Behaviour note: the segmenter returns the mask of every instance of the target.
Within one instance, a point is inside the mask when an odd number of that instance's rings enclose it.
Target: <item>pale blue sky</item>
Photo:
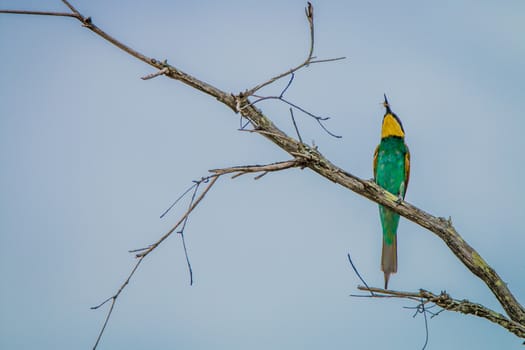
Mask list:
[[[88,309],[116,291],[135,262],[127,250],[142,247],[158,239],[178,218],[186,203],[159,220],[161,212],[196,179],[212,168],[279,161],[290,157],[260,136],[238,131],[238,116],[209,97],[168,78],[141,81],[152,69],[95,36],[73,19],[0,15],[0,248],[0,349],[84,349],[92,346],[107,311]],[[304,141],[314,142],[331,161],[360,177],[371,178],[372,153],[379,140],[383,93],[387,92],[393,110],[402,118],[412,154],[412,173],[406,200],[438,216],[451,216],[457,229],[499,273],[519,300],[525,303],[523,205],[524,155],[525,46],[524,1],[441,1],[430,4],[417,1],[316,1],[315,5],[316,55],[321,58],[348,56],[346,61],[312,66],[298,74],[286,97],[312,112],[332,117],[327,126],[344,138],[330,138],[309,117],[295,113]],[[180,239],[174,235],[145,261],[119,300],[100,349],[341,349],[358,348],[420,349],[425,339],[423,317],[413,317],[407,301],[350,298],[359,282],[346,261],[348,251],[368,283],[381,287],[383,276],[379,269],[381,236],[377,205],[306,170],[290,170],[253,181],[250,176],[221,180],[190,219],[185,232],[196,283],[190,286]],[[109,33],[148,55],[164,60],[226,91],[239,92],[299,63],[309,47],[303,1],[130,1],[74,0],[80,11]],[[402,218],[399,230],[399,273],[391,277],[390,288],[413,291],[423,288],[478,302],[502,311],[493,296],[432,233]],[[522,340],[487,321],[454,313],[443,313],[430,321],[429,349],[522,349]],[[286,105],[268,101],[259,105],[284,131],[294,133]],[[60,1],[0,1],[0,8],[65,11]],[[285,81],[263,90],[264,94],[278,94]]]

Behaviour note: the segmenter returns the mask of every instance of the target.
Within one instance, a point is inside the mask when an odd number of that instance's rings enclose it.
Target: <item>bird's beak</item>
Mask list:
[[[383,105],[386,109],[387,113],[391,113],[390,107],[387,99],[386,94],[384,94],[384,100]]]

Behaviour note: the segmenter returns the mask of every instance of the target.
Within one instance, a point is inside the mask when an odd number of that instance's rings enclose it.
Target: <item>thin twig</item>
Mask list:
[[[261,174],[254,177],[254,180],[258,180],[269,173],[270,172],[266,171]]]
[[[192,199],[192,203],[186,212],[173,228],[164,235],[155,243],[145,248],[131,251],[134,252],[139,251],[142,253],[135,254],[138,260],[134,267],[115,295],[107,299],[98,305],[91,308],[92,309],[97,309],[111,301],[111,305],[100,332],[93,348],[96,349],[106,328],[113,311],[117,299],[122,292],[129,283],[131,279],[137,270],[140,264],[148,254],[152,252],[163,241],[182,223],[186,221],[189,215],[200,202],[218,179],[221,176],[213,176],[213,179],[197,199],[193,201],[194,197]],[[191,266],[189,265],[190,271],[190,276],[192,276]],[[188,264],[189,264],[189,260],[187,260]]]
[[[358,277],[367,288],[369,288],[369,287],[365,280],[363,279],[358,270],[354,264],[351,258],[350,253],[347,253],[347,256],[350,264],[354,271]],[[370,290],[371,296],[374,296],[374,293],[371,291]]]
[[[279,100],[295,108],[317,120],[325,121],[330,119],[330,117],[322,117],[318,116],[295,104],[285,99],[284,99],[282,95],[278,96],[258,96],[254,95],[259,98],[258,99],[254,101],[249,105],[246,105],[242,107],[244,108],[255,105],[256,104],[263,101],[268,100],[274,99]]]
[[[316,115],[289,101],[283,98],[280,98],[281,101],[297,109],[311,117],[314,118],[324,131],[334,138],[342,138],[342,136],[338,135],[335,134],[327,129],[322,122],[327,120],[331,118],[329,117],[321,117]]]
[[[251,123],[248,119],[247,121],[243,126],[242,123],[242,116],[241,119],[241,125],[240,130],[245,130],[245,128]]]
[[[78,10],[66,0],[62,0],[62,1],[71,11],[77,15],[81,16],[82,17]]]
[[[116,294],[106,300],[100,304],[90,308],[93,309],[97,309],[99,308],[111,300],[111,305],[109,309],[102,327],[98,335],[95,343],[92,350],[95,350],[97,347],[105,330],[109,320],[112,314],[117,299],[128,284],[134,274],[137,270],[140,264],[144,260],[141,257],[137,262],[125,281],[120,287]]]
[[[164,67],[164,68],[154,73],[152,73],[148,75],[141,77],[142,80],[148,80],[152,79],[161,75],[163,75],[169,72],[169,68],[168,67]]]
[[[68,17],[77,18],[77,15],[73,13],[56,12],[46,11],[37,11],[15,10],[0,10],[0,13],[11,14],[33,15],[53,16],[64,17]]]
[[[297,105],[283,98],[279,99],[281,100],[285,103],[297,109],[311,117],[315,119],[319,122],[322,121],[326,121],[330,119],[330,117],[321,117],[316,115]],[[339,138],[342,136],[335,136],[335,135],[333,136]]]
[[[324,59],[315,60],[311,60],[309,63],[310,64],[321,63],[332,62],[346,59],[348,57],[344,56],[340,56],[340,57]]]
[[[307,18],[309,24],[310,32],[310,47],[307,60],[305,61],[310,61],[312,58],[314,50],[314,10],[313,6],[311,2],[307,2],[307,6],[305,9],[305,14]]]
[[[421,299],[421,307],[424,318],[425,330],[425,340],[422,350],[425,350],[428,344],[429,337],[429,333],[427,315],[427,311],[425,307],[425,304],[423,299]]]
[[[265,165],[259,165],[239,166],[226,168],[216,169],[212,169],[208,171],[220,176],[226,174],[236,173],[232,178],[249,173],[254,173],[261,172],[265,173],[279,171],[291,168],[304,166],[304,162],[296,159],[292,160],[277,162]]]
[[[180,234],[187,265],[190,277],[190,285],[193,285],[193,272],[189,258],[189,257],[186,244],[185,239],[184,231],[188,220],[189,218],[189,214],[184,221],[181,229],[178,233]],[[189,209],[192,206],[199,187],[202,182],[203,181],[199,182],[198,182],[193,193],[189,204]]]
[[[424,350],[428,344],[429,332],[427,316],[427,313],[430,313],[432,315],[436,315],[427,309],[429,309],[436,306],[435,304],[427,307],[426,304],[429,302],[422,299],[420,299],[420,303],[415,306],[409,306],[411,307],[406,306],[402,308],[409,309],[414,309],[416,310],[413,316],[414,319],[417,315],[422,313],[424,318],[425,332],[425,341],[422,350]]]
[[[151,245],[148,249],[143,252],[136,255],[137,258],[145,257],[146,256],[155,249],[166,239],[184,222],[186,218],[202,200],[215,183],[218,180],[219,176],[213,176],[208,186],[204,190],[194,202],[188,209],[178,222],[167,232],[157,241]]]
[[[129,250],[128,249],[128,253],[134,253],[146,250],[150,247],[142,247],[144,248],[140,248]]]
[[[323,121],[326,121],[330,119],[330,117],[322,117],[314,114],[284,98],[285,93],[291,85],[294,79],[295,75],[293,72],[290,79],[285,87],[278,96],[261,96],[253,94],[257,99],[254,101],[239,107],[239,111],[255,105],[256,104],[262,101],[269,100],[278,100],[300,111],[316,120],[316,121],[326,133],[335,138],[341,138],[342,136],[335,134],[327,129],[323,123]],[[292,114],[292,119],[297,131],[297,126],[294,119]],[[249,122],[247,124],[241,127],[243,130]],[[299,142],[303,143],[302,140]],[[241,119],[242,121],[242,114]]]
[[[294,79],[295,75],[295,73],[291,73],[291,76],[287,84],[283,90],[281,91],[280,96],[281,97],[283,97],[285,93],[291,85]]]
[[[322,122],[330,119],[330,117],[324,117],[318,116],[312,113],[292,102],[282,97],[282,96],[268,96],[260,97],[256,100],[250,104],[242,107],[243,108],[254,105],[262,101],[273,99],[279,100],[288,105],[296,109],[313,118],[320,125],[323,130],[331,136],[335,138],[342,138],[342,136],[335,134],[326,128]]]
[[[160,218],[163,218],[178,202],[189,192],[199,184],[199,182],[194,182],[194,184],[190,187],[181,195],[160,215]]]
[[[335,61],[345,59],[345,57],[332,58],[328,59],[314,60],[313,51],[314,53],[314,12],[312,4],[309,1],[305,11],[306,17],[309,25],[310,43],[308,53],[306,58],[304,62],[295,67],[290,69],[287,71],[277,75],[264,82],[259,84],[252,88],[247,90],[242,94],[244,97],[248,97],[252,95],[257,91],[266,86],[271,84],[280,79],[284,77],[294,73],[302,68],[310,65],[311,64],[318,63]]]
[[[176,224],[157,241],[145,248],[130,250],[130,252],[135,252],[138,261],[125,281],[120,287],[116,294],[108,298],[98,305],[91,308],[97,309],[111,301],[111,305],[93,349],[97,347],[105,330],[113,311],[117,299],[127,285],[145,257],[154,250],[166,239],[181,225],[183,226],[178,232],[181,236],[187,264],[190,276],[190,285],[193,285],[193,273],[187,250],[185,239],[184,232],[189,216],[213,186],[220,176],[231,173],[244,174],[249,173],[264,172],[259,177],[269,172],[283,170],[294,167],[299,167],[305,163],[296,159],[288,161],[278,162],[266,165],[258,165],[240,166],[221,169],[214,169],[209,171],[215,174],[202,178],[189,188],[164,212],[162,216],[177,203],[190,191],[194,189],[188,208]],[[197,198],[196,197],[200,184],[209,182],[209,184]]]
[[[304,143],[301,136],[295,120],[293,112],[293,109],[290,107],[289,109],[293,124],[297,134],[299,140],[302,145]]]

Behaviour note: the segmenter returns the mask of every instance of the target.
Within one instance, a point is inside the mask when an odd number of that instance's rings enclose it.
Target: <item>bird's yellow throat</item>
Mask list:
[[[400,123],[396,117],[390,113],[387,113],[384,117],[382,125],[381,136],[381,138],[387,138],[385,137],[395,136],[399,137],[404,138],[405,135],[402,127]]]

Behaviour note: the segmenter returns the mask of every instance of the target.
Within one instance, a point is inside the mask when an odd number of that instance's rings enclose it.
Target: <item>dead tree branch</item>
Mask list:
[[[519,337],[525,338],[525,326],[508,318],[503,315],[492,310],[480,304],[471,302],[467,300],[460,300],[450,297],[450,295],[443,291],[438,295],[420,288],[419,292],[412,292],[388,290],[378,288],[362,286],[358,286],[358,290],[367,291],[373,294],[359,295],[363,297],[378,298],[400,298],[412,300],[420,302],[423,300],[425,304],[430,303],[434,304],[445,310],[458,312],[484,318],[505,328]]]
[[[117,299],[129,283],[143,260],[152,252],[178,228],[182,225],[182,228],[178,232],[181,236],[190,277],[190,285],[193,284],[193,274],[187,251],[184,235],[184,230],[187,222],[190,215],[222,175],[231,174],[235,174],[233,178],[249,173],[263,173],[255,178],[257,179],[263,176],[269,172],[274,172],[284,170],[295,167],[302,167],[302,160],[295,159],[287,161],[278,162],[265,165],[253,165],[239,166],[209,170],[212,174],[197,181],[179,197],[161,217],[165,215],[171,208],[193,189],[194,191],[192,195],[188,209],[179,219],[177,223],[154,243],[144,248],[135,249],[128,252],[132,253],[136,253],[135,256],[138,260],[128,276],[116,293],[91,309],[97,309],[111,301],[111,305],[109,309],[102,327],[98,335],[93,350],[97,347],[105,330],[114,309]],[[196,196],[199,186],[204,183],[209,183],[197,198]]]
[[[218,169],[214,169],[208,170],[218,176],[226,174],[237,173],[231,177],[234,178],[249,173],[255,173],[260,172],[264,174],[271,172],[279,171],[295,167],[299,167],[304,168],[303,161],[297,159],[293,159],[293,160],[278,162],[266,165],[261,165],[239,166],[227,168]],[[257,179],[264,175],[259,175],[256,179]]]
[[[303,160],[302,166],[307,167],[323,177],[335,183],[388,208],[434,233],[446,244],[453,253],[469,270],[483,281],[492,292],[511,320],[496,316],[489,310],[472,304],[456,303],[449,301],[443,302],[449,311],[454,309],[489,319],[500,320],[494,322],[510,330],[519,337],[525,337],[521,327],[525,326],[525,309],[516,299],[505,283],[496,272],[458,233],[453,226],[451,221],[440,217],[434,216],[404,201],[399,201],[397,197],[378,186],[372,181],[359,178],[336,166],[320,153],[317,148],[310,147],[283,132],[260,110],[251,104],[248,98],[261,88],[310,64],[328,60],[313,60],[313,7],[309,3],[306,12],[307,18],[310,28],[311,44],[309,53],[306,60],[296,67],[248,90],[244,93],[233,95],[225,92],[180,70],[166,62],[149,57],[131,48],[108,34],[94,24],[91,18],[82,15],[67,0],[61,0],[71,9],[71,14],[66,16],[62,13],[30,13],[37,15],[73,17],[79,20],[84,27],[136,58],[158,70],[162,70],[165,76],[179,81],[213,97],[250,121],[256,131],[293,156]],[[157,242],[136,257],[144,257],[152,251],[174,231],[175,227]],[[23,14],[22,11],[0,10],[0,13],[12,13]],[[193,208],[201,201],[201,197],[195,201]],[[215,183],[217,178],[214,178],[208,188]],[[435,294],[422,294],[435,298]]]
[[[211,180],[207,187],[203,191],[196,200],[192,200],[188,209],[174,226],[156,242],[145,248],[129,251],[137,254],[136,255],[137,261],[130,273],[114,295],[108,298],[98,305],[91,308],[92,309],[97,309],[111,301],[111,305],[109,309],[102,327],[98,335],[95,343],[92,349],[96,349],[106,328],[115,306],[117,299],[126,287],[142,262],[146,257],[149,254],[154,250],[177,229],[180,225],[185,223],[189,216],[202,200],[219,178],[219,176],[215,176]],[[190,276],[192,276],[191,267],[189,264],[189,260],[187,260],[190,271]],[[201,179],[201,183],[207,180],[205,179]],[[187,259],[187,254],[185,249],[186,259]]]

